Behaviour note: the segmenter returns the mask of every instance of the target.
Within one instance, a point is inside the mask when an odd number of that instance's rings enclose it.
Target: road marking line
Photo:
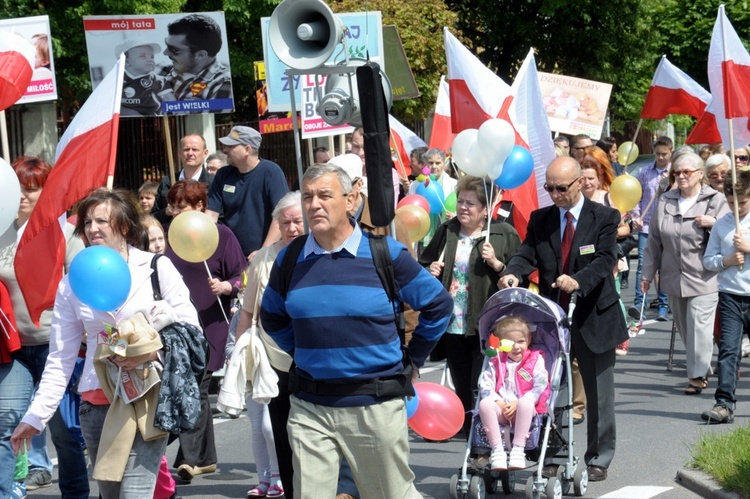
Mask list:
[[[628,486],[598,497],[601,499],[649,499],[673,489],[673,487],[643,486]]]

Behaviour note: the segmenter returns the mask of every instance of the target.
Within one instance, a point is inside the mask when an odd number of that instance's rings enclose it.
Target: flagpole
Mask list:
[[[390,145],[396,151],[396,155],[398,159],[399,171],[399,176],[402,178],[407,178],[406,170],[401,157],[396,146],[396,141],[394,140],[393,131],[389,129]]]
[[[643,118],[640,118],[634,134],[628,149],[625,160],[625,164],[623,170],[624,173],[629,175],[627,168],[629,164],[630,154],[635,144],[635,141],[640,131],[643,120]]]
[[[106,187],[108,190],[112,190],[114,181],[114,175],[116,164],[119,129],[119,122],[121,106],[121,98],[114,99],[113,118],[113,125],[111,129],[110,142],[110,150],[107,168],[108,173]],[[121,52],[118,63],[119,64],[115,95],[121,96],[124,82],[125,54]]]
[[[168,165],[168,171],[171,185],[174,185],[176,181],[175,178],[175,167],[172,147],[170,125],[168,116],[164,115],[162,119],[165,141],[166,145]]]
[[[5,160],[9,163],[11,163],[9,148],[8,139],[8,134],[6,116],[5,110],[0,111],[0,131],[2,146],[2,155]]]

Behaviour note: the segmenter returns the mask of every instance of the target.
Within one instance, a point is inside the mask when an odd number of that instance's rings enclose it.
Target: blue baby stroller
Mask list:
[[[500,320],[510,315],[519,316],[537,328],[532,335],[531,349],[543,351],[550,382],[551,393],[545,414],[538,414],[534,419],[525,449],[526,459],[537,463],[537,468],[526,482],[525,494],[527,498],[538,499],[543,492],[547,497],[558,499],[570,492],[571,485],[576,496],[583,496],[587,489],[588,477],[586,468],[574,454],[572,403],[572,393],[567,388],[566,374],[571,370],[568,321],[562,308],[554,302],[523,288],[509,288],[497,292],[488,299],[481,312],[479,320],[479,334],[482,349],[485,353],[483,369],[497,352],[488,346],[488,341],[495,324]],[[477,401],[463,465],[458,473],[450,479],[450,498],[483,499],[487,493],[497,492],[499,482],[505,494],[512,494],[516,479],[514,470],[491,471],[488,457],[491,450],[478,414],[479,399]],[[556,476],[546,478],[541,474],[544,464],[558,464]],[[506,451],[510,450],[509,445],[512,428],[504,430]],[[576,304],[573,296],[568,316],[572,316]]]

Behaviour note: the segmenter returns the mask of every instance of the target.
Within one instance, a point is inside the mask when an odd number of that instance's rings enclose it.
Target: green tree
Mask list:
[[[484,62],[507,81],[511,81],[530,47],[535,48],[537,65],[540,71],[557,73],[610,83],[614,86],[609,108],[611,115],[618,119],[635,119],[640,111],[638,96],[644,95],[651,77],[657,52],[658,32],[653,23],[656,8],[654,0],[623,0],[616,2],[600,2],[593,0],[583,0],[573,3],[561,0],[528,0],[521,2],[510,0],[447,0],[448,5],[459,14],[458,26],[468,43]]]

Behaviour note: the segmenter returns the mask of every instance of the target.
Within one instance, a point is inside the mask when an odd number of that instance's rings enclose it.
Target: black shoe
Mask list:
[[[602,481],[606,480],[607,476],[607,469],[603,467],[595,465],[589,465],[587,468],[588,480],[593,482]]]
[[[629,285],[627,280],[621,280],[621,289],[628,289]]]
[[[573,417],[573,423],[574,425],[578,425],[584,422],[585,420],[585,415],[581,415],[580,417]]]
[[[640,308],[636,306],[631,306],[628,310],[628,316],[633,319],[637,321],[641,321],[641,315]]]

